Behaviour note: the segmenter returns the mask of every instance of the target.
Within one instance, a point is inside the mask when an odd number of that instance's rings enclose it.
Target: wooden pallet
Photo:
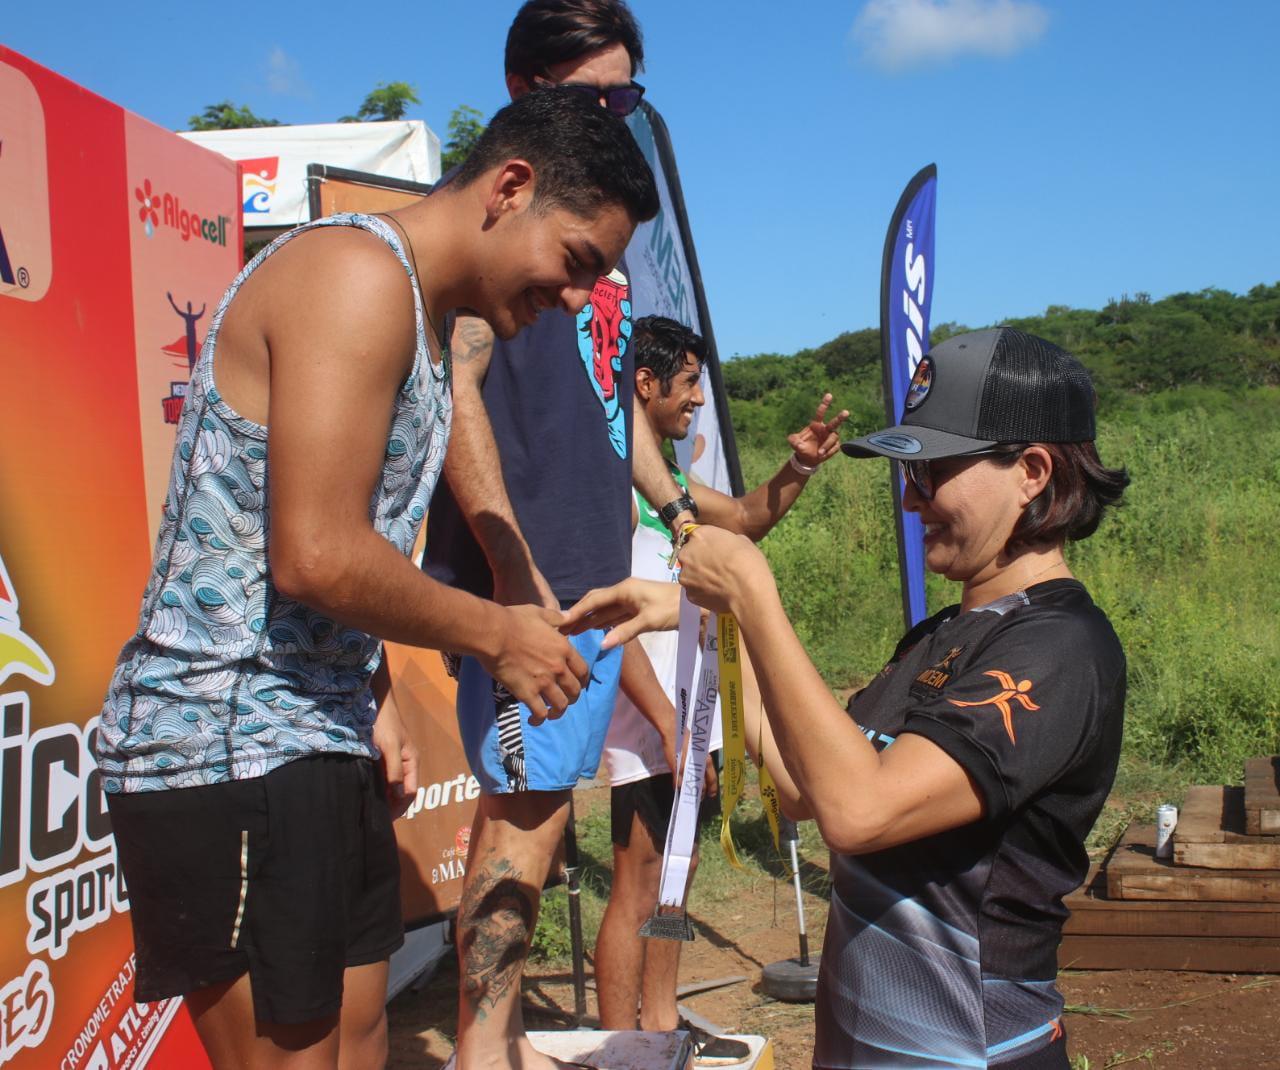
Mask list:
[[[1245,764],[1244,808],[1245,814],[1245,831],[1251,835],[1271,835],[1280,834],[1280,788],[1277,783],[1280,776],[1280,757],[1250,758]]]
[[[1187,900],[1118,899],[1108,896],[1108,871],[1095,866],[1084,886],[1063,901],[1071,911],[1058,952],[1059,968],[1183,970],[1242,973],[1280,973],[1280,913],[1273,903]],[[1154,828],[1135,830],[1143,835],[1125,839],[1154,842]]]
[[[1115,899],[1108,896],[1106,875],[1096,865],[1090,872],[1089,880],[1063,902],[1072,912],[1064,927],[1064,935],[1107,937],[1111,936],[1258,939],[1280,939],[1280,912],[1272,903]]]
[[[1178,970],[1243,974],[1280,973],[1280,940],[1270,939],[1076,935],[1066,935],[1058,949],[1059,969],[1104,970]]]
[[[1216,902],[1280,903],[1280,870],[1262,869],[1210,869],[1176,865],[1174,859],[1157,859],[1154,855],[1155,828],[1131,823],[1106,864],[1106,888],[1109,899]]]
[[[1131,823],[1104,865],[1091,869],[1086,885],[1063,901],[1070,911],[1059,952],[1059,966],[1092,969],[1153,969],[1280,973],[1280,770],[1280,757],[1248,760],[1244,788],[1192,787],[1185,799],[1174,834],[1172,858],[1155,858],[1155,827]]]
[[[1245,789],[1236,787],[1193,787],[1188,791],[1174,834],[1174,861],[1176,865],[1220,869],[1246,869],[1253,870],[1280,869],[1280,836],[1246,834]]]

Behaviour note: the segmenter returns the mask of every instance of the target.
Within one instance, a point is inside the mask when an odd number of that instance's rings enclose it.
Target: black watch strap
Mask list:
[[[666,527],[670,528],[677,516],[686,511],[690,512],[695,518],[698,514],[698,509],[693,499],[686,493],[664,505],[659,511],[659,516]]]

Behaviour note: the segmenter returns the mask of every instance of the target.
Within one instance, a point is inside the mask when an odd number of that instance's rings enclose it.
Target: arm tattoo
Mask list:
[[[505,859],[486,860],[470,882],[459,909],[458,943],[464,997],[472,1005],[477,1019],[483,1019],[519,980],[532,936],[537,907],[533,896],[521,883],[521,874]]]
[[[458,316],[452,340],[453,357],[456,363],[469,363],[482,358],[486,360],[491,356],[494,343],[494,333],[485,321],[473,316]]]

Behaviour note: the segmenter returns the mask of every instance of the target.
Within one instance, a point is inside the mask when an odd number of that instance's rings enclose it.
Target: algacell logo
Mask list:
[[[207,217],[187,208],[179,197],[170,193],[161,193],[154,189],[150,178],[146,178],[139,184],[135,185],[134,192],[138,218],[143,225],[147,238],[153,238],[159,225],[163,225],[179,232],[183,241],[199,238],[216,245],[226,246],[232,218],[224,215]]]
[[[43,108],[34,86],[23,72],[0,61],[0,296],[32,301],[43,299],[50,285],[52,270],[46,140]]]

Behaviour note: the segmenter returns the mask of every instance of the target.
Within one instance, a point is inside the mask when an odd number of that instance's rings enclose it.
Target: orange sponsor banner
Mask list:
[[[460,900],[470,844],[471,829],[480,792],[479,783],[469,770],[459,736],[455,712],[456,684],[446,673],[438,652],[387,643],[385,651],[397,705],[420,754],[420,787],[406,814],[395,823],[401,866],[401,904],[407,925],[453,912]]]
[[[236,165],[126,111],[124,129],[131,214],[129,232],[139,417],[143,451],[148,530],[156,533],[169,480],[176,427],[191,373],[219,299],[243,259],[239,206],[226,204],[226,182],[236,178]]]
[[[118,650],[135,627],[174,441],[167,399],[182,392],[189,374],[189,341],[201,341],[215,304],[240,264],[239,187],[236,165],[163,131],[0,45],[0,434],[0,920],[0,1065],[18,1070],[106,1070],[207,1065],[181,1000],[135,1005],[127,888],[119,870],[93,751],[97,715]]]
[[[470,773],[460,738],[455,712],[456,686],[445,670],[439,652],[389,643],[384,648],[396,701],[405,725],[420,751],[419,789],[406,814],[395,823],[401,866],[401,903],[406,924],[412,925],[452,913],[460,901],[468,857],[471,831],[480,792],[478,780]],[[421,198],[424,193],[380,186],[378,175],[357,176],[347,171],[347,178],[328,176],[319,187],[319,215],[341,212],[389,212]],[[419,560],[425,541],[425,527],[414,550]]]

